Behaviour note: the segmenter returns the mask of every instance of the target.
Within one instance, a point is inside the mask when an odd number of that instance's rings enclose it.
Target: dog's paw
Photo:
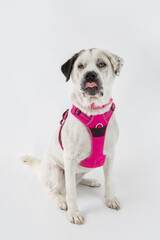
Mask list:
[[[100,187],[101,185],[102,184],[97,181],[98,180],[92,179],[89,186],[92,187]]]
[[[117,198],[115,197],[110,198],[112,197],[106,197],[106,204],[109,208],[117,210],[117,211],[120,210],[120,204]]]
[[[68,208],[67,203],[64,197],[65,196],[60,195],[62,194],[57,193],[49,192],[49,194],[52,198],[53,199],[55,200],[58,206],[61,210],[67,211]]]
[[[96,179],[92,179],[82,178],[80,182],[80,184],[85,185],[91,187],[100,187],[101,185]]]
[[[60,209],[66,211],[67,211],[68,208],[67,203],[65,199],[59,199],[58,201],[57,199],[57,204]]]
[[[80,225],[84,224],[84,218],[82,214],[78,211],[74,213],[70,213],[68,214],[69,220],[71,223]]]

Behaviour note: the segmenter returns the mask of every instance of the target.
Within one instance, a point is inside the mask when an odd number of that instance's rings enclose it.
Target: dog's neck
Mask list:
[[[79,108],[81,111],[88,115],[95,115],[102,114],[108,111],[109,111],[110,107],[111,107],[111,103],[105,107],[103,108],[95,109],[91,109],[90,107],[93,102],[96,106],[101,106],[109,102],[109,101],[111,97],[111,93],[104,94],[104,96],[98,97],[92,97],[84,96],[80,93],[75,90],[72,94],[71,96],[71,100],[72,104]]]

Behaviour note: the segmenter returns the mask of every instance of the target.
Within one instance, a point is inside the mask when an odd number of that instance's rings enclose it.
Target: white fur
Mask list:
[[[96,180],[90,179],[82,179],[83,175],[93,169],[84,168],[77,163],[89,156],[91,152],[91,141],[90,136],[85,126],[69,112],[67,119],[62,130],[62,139],[64,151],[61,148],[58,141],[58,136],[59,126],[57,123],[57,130],[52,140],[44,159],[41,164],[41,175],[45,184],[48,189],[50,194],[56,201],[59,207],[64,210],[68,210],[68,216],[71,223],[81,224],[84,222],[84,218],[82,214],[79,210],[76,201],[76,183],[84,184],[88,186],[97,187],[101,185]],[[110,106],[108,106],[103,109],[90,109],[89,106],[93,101],[98,106],[107,103],[112,96],[112,86],[114,81],[115,75],[119,75],[120,69],[123,63],[122,59],[117,56],[102,50],[96,49],[81,51],[75,62],[71,75],[74,86],[74,90],[72,96],[71,95],[72,104],[74,104],[84,112],[89,115],[94,115],[101,114],[109,110]],[[107,130],[104,147],[104,152],[107,156],[103,169],[104,169],[105,183],[105,197],[107,206],[114,209],[120,209],[119,203],[112,190],[112,178],[111,174],[114,156],[115,154],[115,147],[118,137],[118,126],[115,118],[115,114],[113,114],[110,120]],[[86,71],[96,71],[100,78],[103,88],[103,97],[99,93],[95,96],[90,96],[82,92],[80,88],[80,84],[83,76]],[[32,157],[26,157],[22,160],[36,169],[39,169],[40,163]],[[98,69],[95,64],[97,58],[103,59],[107,63],[107,67],[104,69]],[[79,70],[77,67],[79,63],[85,64],[85,69]],[[66,197],[64,197],[64,192],[66,192]]]

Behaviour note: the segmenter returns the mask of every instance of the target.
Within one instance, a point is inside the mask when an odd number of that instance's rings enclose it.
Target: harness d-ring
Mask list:
[[[99,128],[104,126],[103,125],[102,123],[98,123],[95,127],[95,128]],[[99,126],[100,126],[101,127],[99,127]]]

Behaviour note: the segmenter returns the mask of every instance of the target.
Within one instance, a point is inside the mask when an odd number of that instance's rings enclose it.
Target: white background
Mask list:
[[[159,22],[160,22],[159,1],[136,0],[132,1],[122,0],[101,0],[97,1],[89,0],[69,0],[65,1],[59,0],[0,0],[0,227],[0,238],[4,240],[60,239],[122,239],[129,239],[160,239],[159,229],[160,193],[159,187],[160,177],[159,141],[160,119],[159,107],[160,77],[159,71],[160,49],[159,45],[160,41]],[[70,100],[70,94],[72,90],[72,82],[65,83],[65,79],[60,70],[60,66],[75,53],[82,49],[92,48],[93,47],[103,48],[119,55],[126,61],[120,77],[116,79],[114,87],[113,96],[117,108],[116,113],[120,128],[120,137],[117,148],[113,175],[115,190],[121,204],[121,210],[117,212],[106,207],[104,203],[103,173],[102,168],[94,170],[89,176],[101,180],[102,187],[98,189],[88,188],[84,186],[78,186],[78,202],[79,208],[85,215],[86,223],[82,226],[71,225],[67,220],[67,214],[59,210],[49,197],[44,187],[31,170],[19,161],[19,156],[28,153],[41,158],[47,147],[53,132],[59,123],[62,114],[68,107]]]

